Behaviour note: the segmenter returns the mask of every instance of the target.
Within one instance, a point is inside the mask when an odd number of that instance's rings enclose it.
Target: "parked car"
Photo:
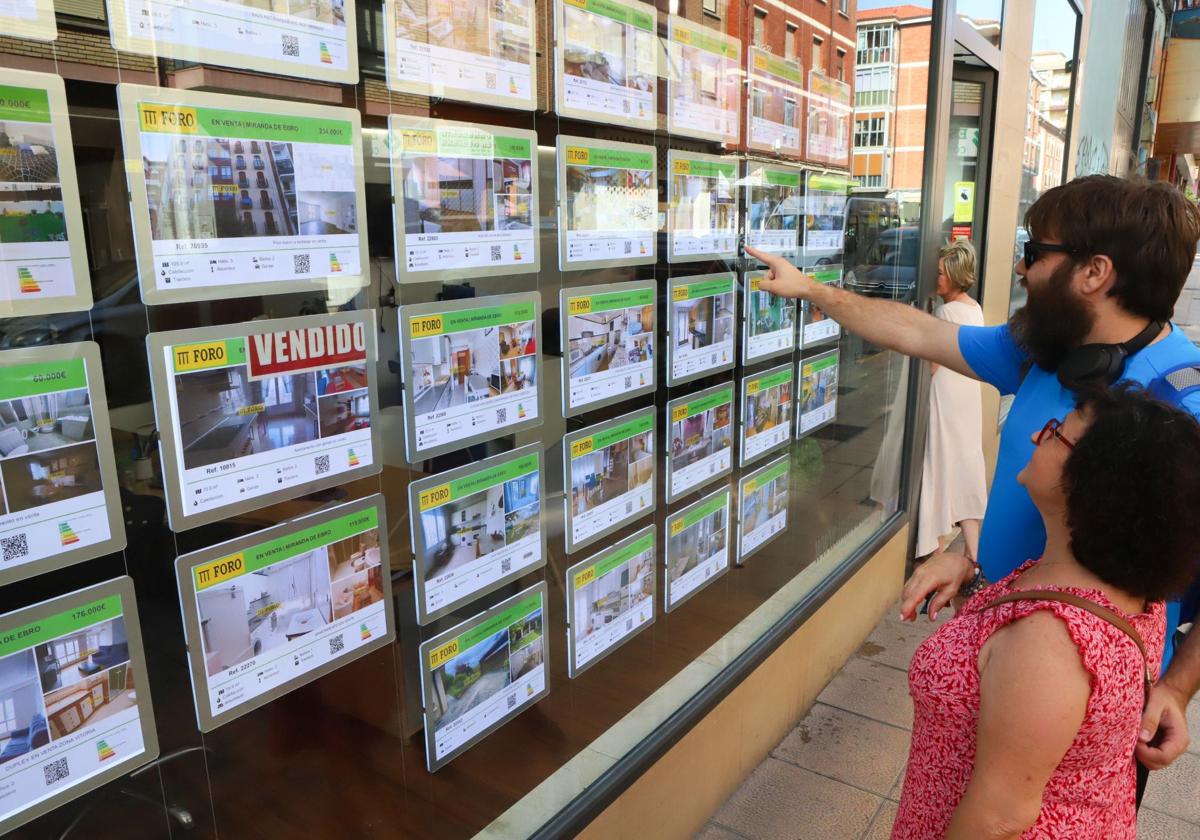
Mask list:
[[[864,295],[907,301],[914,300],[916,291],[920,236],[918,227],[909,225],[893,228],[883,231],[876,242],[866,253],[861,262],[847,268],[844,281],[846,288]]]

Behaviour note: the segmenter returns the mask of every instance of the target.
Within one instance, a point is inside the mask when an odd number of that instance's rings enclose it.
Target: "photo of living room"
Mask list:
[[[355,192],[315,191],[300,191],[296,197],[300,236],[322,236],[352,234],[357,233],[357,198]]]
[[[43,698],[52,741],[57,740],[84,726],[94,725],[121,712],[135,707],[137,703],[133,663],[126,662],[90,676],[73,685],[47,693]]]
[[[723,404],[682,420],[672,423],[670,433],[671,445],[672,471],[675,472],[729,448],[732,443],[731,404]]]
[[[506,394],[533,389],[536,384],[536,355],[530,355],[515,359],[503,359],[500,364],[501,378],[501,392]]]
[[[776,296],[761,290],[749,291],[746,315],[749,338],[770,333],[794,329],[796,305],[795,300]]]
[[[747,396],[743,417],[747,436],[759,434],[781,425],[790,424],[792,415],[791,382],[769,388]]]
[[[533,321],[499,326],[499,347],[501,359],[513,359],[526,355],[537,353]]]
[[[10,514],[102,491],[101,473],[96,444],[92,440],[84,443],[8,458],[0,462],[0,473],[4,486],[6,506]]]
[[[497,485],[420,513],[422,535],[424,580],[428,582],[457,568],[475,561],[501,548],[506,544],[505,531],[505,508],[503,502],[503,485]]]
[[[505,627],[457,655],[433,671],[431,676],[432,690],[426,700],[426,713],[429,723],[435,731],[458,719],[465,712],[479,705],[509,685],[511,681],[509,665],[509,627]]]
[[[457,333],[414,339],[411,343],[411,360],[414,383],[414,412],[418,416],[486,399],[501,394],[501,378],[498,329],[490,327]]]
[[[724,549],[726,543],[727,509],[723,507],[693,525],[670,537],[667,566],[668,582],[673,583],[711,557]]]
[[[318,398],[318,405],[320,437],[327,438],[358,430],[370,428],[370,404],[368,392],[364,390],[358,392],[333,394]]]
[[[219,369],[178,374],[175,381],[180,441],[185,469],[192,469],[319,439],[316,376],[310,372],[251,380],[244,364]]]
[[[129,649],[123,615],[36,646],[35,651],[42,691],[45,693],[70,686],[111,667],[129,660]]]
[[[674,341],[676,348],[700,349],[731,340],[733,329],[734,294],[728,293],[680,301],[672,303],[675,325]]]
[[[368,388],[368,382],[365,365],[350,365],[323,369],[317,372],[317,392],[319,396]]]
[[[647,432],[613,444],[598,451],[571,460],[572,504],[574,515],[579,515],[596,508],[633,490],[650,481],[653,473],[652,433]]]
[[[331,620],[330,560],[327,547],[321,547],[258,569],[198,593],[197,598],[207,674],[213,675],[259,655],[267,653],[328,624]]]
[[[57,393],[0,401],[0,458],[6,458],[63,447],[95,439],[88,389],[82,388]]]
[[[653,360],[654,306],[640,307],[568,316],[568,346],[570,373],[572,379]]]
[[[602,630],[622,615],[650,599],[653,593],[653,551],[644,551],[616,568],[595,577],[582,587],[574,590],[574,635],[577,642],[581,642],[589,636]]]
[[[49,743],[50,738],[44,710],[43,697],[33,650],[27,649],[0,658],[0,719],[0,765],[24,755]]]

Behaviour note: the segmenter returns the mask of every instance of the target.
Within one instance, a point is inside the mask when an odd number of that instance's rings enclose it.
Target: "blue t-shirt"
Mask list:
[[[1052,419],[1062,420],[1075,406],[1075,395],[1059,383],[1056,374],[1032,364],[1022,376],[1028,355],[1014,340],[1007,325],[995,327],[960,327],[958,334],[960,352],[977,377],[998,389],[1002,395],[1016,395],[1000,437],[998,458],[981,532],[978,561],[988,581],[998,581],[1028,559],[1040,557],[1046,538],[1041,516],[1017,477],[1033,453],[1032,435]],[[1200,364],[1200,350],[1174,324],[1169,335],[1128,358],[1122,379],[1146,384],[1183,363]],[[1167,648],[1164,654],[1164,670],[1172,652],[1171,640],[1179,620],[1179,604],[1171,603],[1168,609]],[[1200,394],[1194,394],[1183,400],[1183,406],[1200,419]]]

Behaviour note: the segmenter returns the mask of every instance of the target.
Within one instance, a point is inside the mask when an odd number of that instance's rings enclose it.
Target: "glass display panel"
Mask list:
[[[742,285],[745,297],[743,305],[744,334],[742,344],[742,364],[747,365],[793,352],[796,345],[796,300],[777,296],[760,289],[759,282],[766,271],[748,271],[743,274]]]
[[[696,502],[667,517],[666,524],[668,543],[665,558],[665,611],[669,613],[685,601],[726,573],[730,566],[730,546],[729,533],[732,495],[729,486],[723,486]]]
[[[668,111],[668,132],[733,145],[740,142],[740,103],[743,96],[741,42],[710,27],[699,25],[672,13],[668,19],[667,70],[669,106]]]
[[[737,254],[739,232],[738,211],[738,158],[688,152],[672,149],[668,151],[668,262],[679,263],[735,258]]]
[[[732,272],[676,278],[670,280],[669,315],[667,327],[668,353],[668,382],[672,385],[682,384],[709,374],[732,369],[736,361],[734,353],[736,278]]]
[[[793,397],[795,367],[790,361],[780,365],[743,378],[741,385],[742,426],[740,464],[744,467],[788,445],[792,435]]]
[[[747,147],[753,149],[798,158],[802,155],[801,118],[801,103],[808,97],[804,89],[803,72],[798,61],[774,55],[759,47],[750,47],[748,51],[748,66],[749,86],[747,128]]]
[[[734,429],[733,425],[734,403],[734,385],[731,381],[668,402],[667,469],[667,502],[674,502],[688,493],[730,473],[733,465]]]
[[[784,533],[788,525],[788,506],[790,479],[789,472],[789,457],[785,455],[739,480],[739,492],[738,563],[743,563],[753,554]]]
[[[767,164],[759,161],[747,160],[746,165],[746,176],[743,190],[746,197],[746,244],[759,250],[787,257],[796,257],[799,253],[800,221],[804,211],[804,203],[801,180],[803,172],[799,167]]]
[[[800,387],[797,436],[801,437],[835,420],[837,415],[840,351],[833,350],[802,360],[799,364]]]
[[[562,289],[560,293],[560,335],[564,337],[562,370],[564,379],[562,387],[564,416],[575,416],[585,411],[620,402],[655,390],[655,315],[657,288],[653,281]]]

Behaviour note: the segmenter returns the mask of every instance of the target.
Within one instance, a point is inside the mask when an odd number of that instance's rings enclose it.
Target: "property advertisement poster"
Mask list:
[[[590,544],[625,525],[653,512],[655,505],[654,408],[648,407],[567,435],[563,439],[565,475],[569,482],[569,493],[565,495],[566,517],[565,539],[567,552],[571,553]]]
[[[394,202],[397,276],[401,282],[431,279],[444,280],[537,272],[539,265],[536,134],[532,131],[393,115],[389,118]]]
[[[359,114],[358,110],[121,84],[118,91],[142,298],[148,305],[291,292],[355,291],[366,283],[365,199]]]
[[[0,832],[6,833],[157,758],[159,752],[132,579],[121,577],[0,616],[0,707],[4,712],[6,732],[0,758]]]
[[[676,263],[735,258],[738,247],[738,159],[673,150],[668,150],[668,261]]]
[[[799,255],[800,224],[804,209],[802,186],[802,170],[796,167],[765,164],[758,161],[747,161],[747,174],[743,188],[747,204],[746,227],[746,244],[759,250],[794,258]]]
[[[733,429],[734,385],[730,382],[670,401],[667,405],[668,426],[667,489],[667,502],[673,502],[690,492],[730,473],[733,459]]]
[[[841,251],[844,246],[845,216],[849,189],[853,184],[852,180],[842,176],[807,172],[806,177],[806,189],[804,201],[805,233],[804,245],[806,253],[814,251]]]
[[[739,534],[738,557],[739,564],[787,530],[789,487],[789,457],[785,455],[749,475],[742,478],[739,483]]]
[[[545,696],[549,692],[548,642],[544,635],[546,586],[543,581],[420,645],[427,767],[432,773]]]
[[[797,158],[802,155],[801,118],[800,102],[805,96],[802,71],[799,62],[771,54],[763,49],[752,47],[748,50],[749,110],[747,121],[747,147]]]
[[[556,42],[556,111],[562,116],[652,130],[657,127],[658,39],[655,6],[635,0],[555,0]]]
[[[732,272],[671,279],[670,289],[668,335],[668,372],[670,385],[681,384],[715,372],[732,369],[736,361],[734,351],[736,278]]]
[[[760,288],[760,282],[766,271],[747,271],[743,276],[743,286],[745,297],[743,312],[745,330],[742,346],[742,363],[745,365],[789,353],[796,347],[796,300],[774,295]]]
[[[118,487],[99,348],[95,343],[88,342],[0,352],[0,585],[123,549],[126,544],[123,514]]]
[[[809,72],[809,90],[807,124],[807,158],[835,166],[850,167],[850,136],[852,120],[851,87],[847,83],[829,78],[824,73],[814,70]]]
[[[567,417],[654,391],[655,385],[655,327],[656,285],[652,280],[575,288],[560,291],[561,336],[566,340],[563,349],[563,413]]]
[[[395,640],[391,614],[391,579],[387,566],[387,534],[383,496],[373,495],[177,558],[176,569],[198,726],[206,733]]]
[[[400,351],[404,385],[407,458],[414,462],[541,424],[540,363],[541,324],[537,292],[404,306],[400,311]]]
[[[789,362],[743,378],[741,391],[742,423],[743,428],[740,463],[743,467],[787,446],[791,438],[792,430],[794,374],[794,366]]]
[[[172,530],[183,530],[374,474],[380,471],[374,310],[357,311],[151,334],[147,337],[156,416],[162,443],[162,469]]]
[[[39,315],[90,309],[93,302],[64,82],[58,75],[0,68],[0,318]]]
[[[117,50],[156,57],[345,84],[358,84],[358,52],[354,0],[106,0],[112,45]]]
[[[537,91],[535,55],[535,5],[533,0],[486,0],[469,3],[453,3],[449,0],[384,0],[384,44],[387,87],[400,92],[485,105],[534,110]]]
[[[797,436],[802,436],[836,420],[840,353],[835,349],[804,360],[799,363],[800,390],[799,399],[800,403]]]
[[[729,486],[723,486],[700,500],[669,516],[666,521],[668,540],[665,576],[665,610],[669,612],[727,572],[730,566],[729,535],[731,504],[731,492]]]
[[[54,41],[57,37],[57,30],[54,5],[53,0],[0,0],[0,25],[5,33],[13,37],[43,41]]]
[[[743,94],[742,50],[740,41],[722,33],[717,29],[695,23],[677,15],[670,15],[668,26],[667,61],[668,95],[668,132],[736,146],[740,139],[740,104]]]
[[[656,259],[656,241],[658,226],[657,151],[651,146],[560,135],[557,144],[559,212],[559,268],[565,270],[645,264],[653,264]]]
[[[418,623],[423,625],[546,564],[546,536],[541,524],[544,507],[543,482],[543,454],[540,444],[532,444],[409,484],[410,519],[414,554],[414,580]]]
[[[571,567],[566,570],[568,661],[568,676],[574,678],[651,625],[655,618],[656,585],[655,564],[655,526],[648,526],[631,536]]]
[[[801,346],[806,349],[810,347],[830,342],[837,339],[841,332],[840,324],[831,318],[819,307],[809,301],[805,301],[802,306],[801,323]],[[815,280],[827,285],[841,286],[844,269],[841,264],[834,264],[818,260],[816,264],[803,270]]]

